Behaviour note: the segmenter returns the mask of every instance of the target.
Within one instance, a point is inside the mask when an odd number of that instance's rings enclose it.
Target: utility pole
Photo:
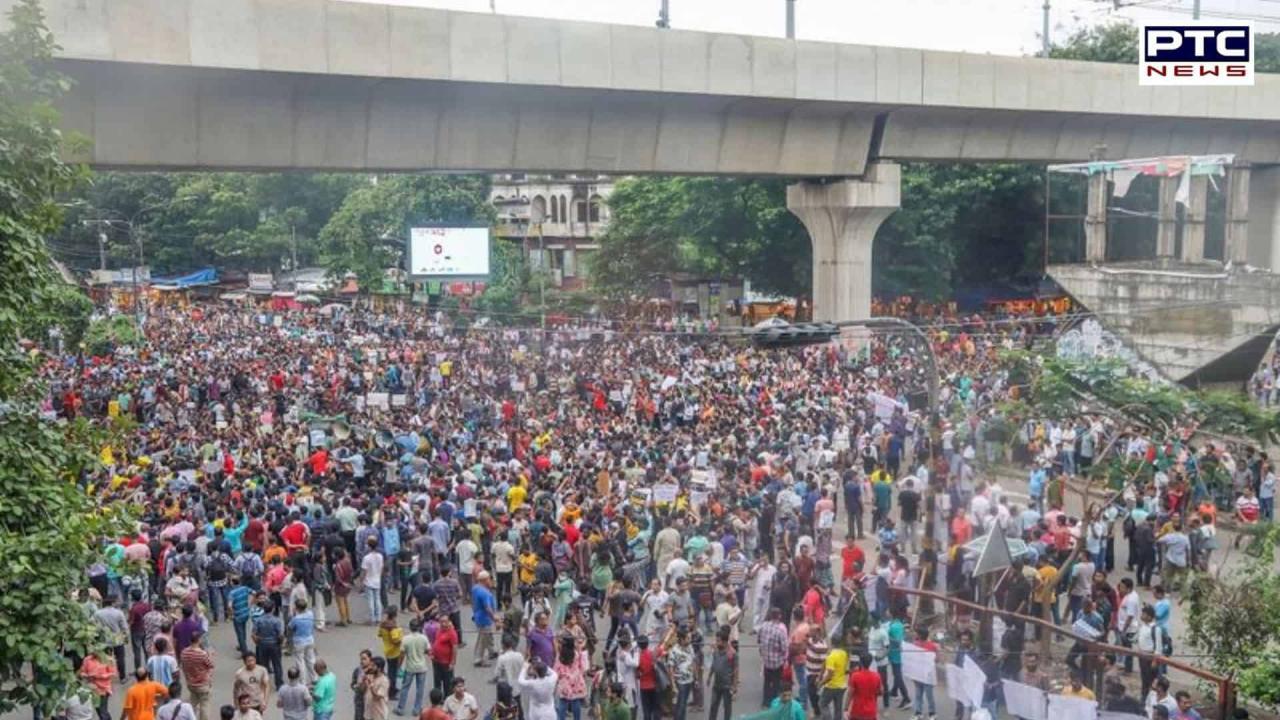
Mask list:
[[[1199,20],[1201,17],[1201,0],[1194,0],[1193,5],[1193,13],[1192,11],[1193,20]]]
[[[143,234],[137,230],[136,226],[131,222],[129,226],[129,231],[136,244],[136,262],[133,270],[134,306],[135,319],[137,324],[140,328],[143,320],[142,311],[142,301],[143,297],[138,279],[138,269],[144,265],[145,260]]]
[[[544,332],[543,339],[545,343],[545,323],[546,319],[545,306],[545,285],[546,273],[549,272],[550,266],[546,254],[545,239],[542,222],[539,221],[537,227],[539,242],[539,251],[541,271],[539,275],[540,319],[541,328]]]
[[[656,25],[659,28],[666,29],[670,27],[669,0],[661,0],[660,13]]]
[[[1042,57],[1047,59],[1050,55],[1050,13],[1051,7],[1050,0],[1044,0],[1042,21]]]
[[[98,234],[98,241],[100,266],[99,270],[107,270],[107,256],[106,252],[107,236],[100,226]]]
[[[296,226],[291,222],[291,260],[292,282],[292,289],[296,291],[297,287],[297,274],[298,270]]]
[[[786,4],[786,37],[789,39],[795,39],[795,6],[796,0],[785,0]]]

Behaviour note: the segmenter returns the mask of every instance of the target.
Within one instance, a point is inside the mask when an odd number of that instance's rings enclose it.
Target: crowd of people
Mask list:
[[[1027,344],[1034,329],[1016,324],[932,329],[929,334],[944,382],[938,408],[908,409],[928,366],[903,333],[873,340],[867,348],[838,345],[766,351],[713,336],[613,332],[603,326],[562,328],[550,333],[493,327],[458,328],[441,315],[371,312],[270,314],[204,305],[198,312],[158,311],[147,323],[145,344],[103,357],[50,360],[49,417],[88,417],[121,430],[81,483],[101,500],[131,503],[141,520],[133,533],[103,540],[101,561],[88,569],[83,603],[108,639],[100,653],[71,658],[94,697],[89,703],[72,694],[61,712],[71,720],[108,719],[111,695],[122,692],[128,720],[257,720],[264,717],[383,720],[393,713],[433,720],[608,718],[685,719],[694,706],[728,718],[756,703],[790,715],[869,720],[895,697],[918,717],[936,713],[932,687],[909,692],[902,676],[903,643],[936,648],[934,634],[918,621],[908,589],[941,586],[951,596],[984,600],[966,544],[995,533],[1026,545],[994,593],[1002,609],[1069,622],[1076,636],[1171,654],[1170,597],[1186,570],[1211,562],[1217,513],[1195,493],[1202,468],[1221,463],[1241,488],[1235,514],[1246,523],[1270,518],[1275,477],[1263,452],[1234,459],[1221,448],[1154,439],[1100,417],[1013,420],[1000,415],[999,402],[1018,393],[997,351]],[[955,632],[941,643],[958,664],[971,655],[990,670],[990,709],[998,707],[1001,676],[1085,697],[1098,687],[1113,710],[1133,704],[1150,717],[1198,718],[1171,695],[1159,661],[1141,660],[1137,702],[1119,670],[1078,641],[1066,658],[1072,674],[1049,678],[1030,646],[1033,626],[1011,620],[993,643]],[[1067,513],[1070,479],[1108,451],[1150,462],[1155,476],[1076,517]],[[368,625],[371,643],[349,679],[330,670],[318,641],[332,626]],[[215,688],[210,631],[230,623],[240,660],[231,689]],[[1010,460],[1031,467],[1026,499],[1003,489],[989,468]],[[742,654],[758,652],[760,693],[743,697]],[[1116,539],[1126,540],[1132,576],[1114,583]],[[481,708],[469,685],[496,682],[497,702]],[[459,668],[460,649],[470,642],[477,668]],[[952,417],[931,434],[927,416]],[[969,621],[962,612],[938,609],[957,624]]]

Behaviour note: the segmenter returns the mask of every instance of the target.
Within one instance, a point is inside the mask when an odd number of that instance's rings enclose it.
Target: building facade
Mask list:
[[[601,175],[530,175],[515,173],[492,176],[490,199],[498,214],[493,233],[496,242],[512,242],[522,248],[531,268],[547,268],[556,286],[565,289],[583,288],[589,274],[589,258],[599,247],[599,238],[608,226],[609,214],[606,202],[613,189],[613,178]]]

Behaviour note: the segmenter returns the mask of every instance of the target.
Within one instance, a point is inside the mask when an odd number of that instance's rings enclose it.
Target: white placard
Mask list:
[[[966,689],[973,707],[981,707],[985,692],[986,675],[976,661],[970,656],[965,656],[964,675]]]
[[[948,697],[964,706],[969,707],[973,706],[965,684],[965,675],[963,669],[953,664],[948,664],[943,667]]]
[[[390,396],[390,405],[393,407],[405,407],[407,404],[407,394],[394,394]]]
[[[655,503],[670,503],[675,502],[679,491],[679,486],[674,484],[661,484],[654,486],[652,495]]]
[[[178,471],[177,476],[183,480],[191,484],[195,484],[196,480],[196,469],[185,469]]]
[[[1055,694],[1050,694],[1048,698],[1047,715],[1055,720],[1095,720],[1097,716],[1097,705],[1095,701]]]
[[[385,410],[389,409],[390,403],[390,397],[388,393],[368,393],[366,397],[366,407],[370,410]]]
[[[1010,715],[1026,720],[1047,720],[1046,693],[1040,689],[1029,685],[1006,679],[1002,681],[1005,702]]]
[[[326,442],[326,434],[324,430],[320,429],[316,429],[309,432],[309,443],[312,448],[318,448],[324,446]]]
[[[708,493],[704,491],[695,491],[690,492],[690,502],[693,507],[700,508],[704,506],[708,497]]]
[[[937,680],[936,671],[936,652],[925,650],[919,646],[912,643],[904,643],[902,649],[902,672],[904,678],[929,685],[936,685]]]

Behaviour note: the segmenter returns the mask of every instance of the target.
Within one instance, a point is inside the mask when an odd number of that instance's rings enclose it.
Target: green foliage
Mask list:
[[[880,271],[873,279],[876,294],[891,296],[905,294],[932,299],[949,298],[957,287],[977,285],[1038,273],[1041,263],[1041,242],[1043,234],[1043,170],[1031,165],[909,164],[903,166],[902,209],[890,216],[877,234],[874,249],[874,266]]]
[[[23,706],[41,706],[47,715],[77,680],[64,651],[83,653],[98,649],[98,629],[72,595],[84,583],[84,569],[96,556],[95,538],[116,531],[116,516],[108,509],[100,509],[77,484],[79,473],[93,462],[91,430],[84,423],[64,426],[42,420],[38,412],[42,389],[33,379],[35,364],[16,350],[20,334],[32,327],[28,314],[56,312],[56,308],[74,305],[53,270],[43,237],[59,228],[62,212],[54,198],[70,189],[85,175],[83,169],[65,164],[61,158],[67,140],[59,131],[55,104],[69,83],[52,65],[53,41],[44,24],[38,0],[23,0],[11,5],[8,31],[0,35],[0,368],[0,495],[0,556],[5,564],[0,576],[0,715]]]
[[[44,343],[48,339],[49,331],[56,327],[62,332],[63,348],[70,350],[78,346],[89,326],[93,305],[87,296],[78,288],[59,279],[49,284],[38,303],[32,303],[22,316],[21,335],[35,342]]]
[[[1199,662],[1213,671],[1237,679],[1242,698],[1276,709],[1280,705],[1280,652],[1280,578],[1273,571],[1274,553],[1280,534],[1280,530],[1273,526],[1256,541],[1262,551],[1251,555],[1242,567],[1224,577],[1200,575],[1193,580],[1183,600],[1187,607],[1188,641],[1204,655]]]
[[[1065,44],[1051,47],[1049,56],[1054,59],[1061,59],[1111,63],[1136,64],[1138,57],[1138,35],[1136,26],[1121,22],[1114,22],[1084,28],[1071,35]]]
[[[612,295],[644,294],[652,277],[685,272],[708,277],[746,277],[763,290],[795,295],[809,292],[811,251],[807,232],[785,206],[785,182],[771,179],[729,178],[645,178],[620,180],[609,200],[611,223],[593,260],[591,278],[596,287]]]
[[[361,187],[349,193],[319,233],[319,247],[323,264],[335,277],[349,271],[356,273],[363,288],[379,285],[385,268],[398,266],[407,241],[406,232],[410,223],[464,223],[489,224],[495,215],[488,201],[488,178],[480,176],[398,175],[378,179],[376,183]]]
[[[478,310],[495,313],[498,321],[502,322],[504,315],[514,313],[520,309],[521,299],[531,286],[531,274],[520,247],[512,243],[497,241],[492,248],[491,255],[490,278],[483,293],[475,300],[474,307]]]
[[[116,315],[94,320],[89,326],[84,338],[86,352],[93,356],[103,356],[111,354],[119,347],[132,346],[139,344],[142,338],[132,317],[127,315]]]

